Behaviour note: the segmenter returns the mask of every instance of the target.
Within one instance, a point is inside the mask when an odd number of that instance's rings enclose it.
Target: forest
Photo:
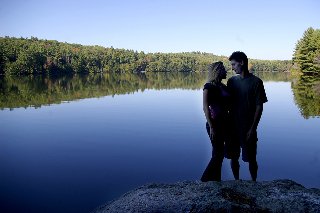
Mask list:
[[[0,74],[11,75],[54,73],[64,74],[69,73],[91,73],[112,72],[131,73],[143,71],[154,72],[196,72],[207,71],[207,65],[215,61],[222,60],[229,71],[231,69],[227,56],[218,56],[210,53],[198,52],[166,53],[150,53],[138,52],[133,50],[119,49],[111,47],[93,46],[89,46],[59,42],[54,40],[45,40],[34,37],[28,38],[16,38],[15,37],[0,37]],[[285,72],[290,70],[292,66],[292,60],[263,60],[249,59],[249,67],[251,71],[274,72]]]

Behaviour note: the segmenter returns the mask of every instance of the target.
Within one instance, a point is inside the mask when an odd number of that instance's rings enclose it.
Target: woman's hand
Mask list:
[[[215,135],[215,132],[213,128],[211,126],[210,128],[210,138],[212,141]]]

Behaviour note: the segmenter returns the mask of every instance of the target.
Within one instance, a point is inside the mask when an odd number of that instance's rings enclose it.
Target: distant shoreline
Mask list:
[[[124,49],[118,49],[118,48],[76,44],[72,44],[51,40],[39,39],[35,37],[27,38],[18,38],[5,36],[7,37],[0,37],[0,74],[11,75],[15,75],[56,72],[61,73],[69,73],[73,72],[80,73],[122,72],[129,73],[142,71],[151,72],[188,72],[207,71],[207,65],[215,61],[222,61],[228,70],[231,70],[227,56],[220,56],[199,51],[175,53],[147,53]],[[254,71],[274,72],[272,71],[285,72],[290,71],[292,64],[292,60],[267,60],[249,59],[249,70]]]

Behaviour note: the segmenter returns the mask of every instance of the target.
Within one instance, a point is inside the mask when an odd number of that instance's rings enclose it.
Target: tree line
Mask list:
[[[210,53],[199,52],[165,53],[147,53],[131,50],[112,48],[114,47],[88,46],[77,44],[72,44],[50,40],[39,39],[35,37],[27,38],[18,38],[5,36],[7,37],[0,37],[0,74],[19,75],[28,74],[51,73],[88,73],[111,72],[137,72],[141,71],[162,72],[192,72],[207,71],[208,64],[218,60],[223,61],[227,68],[231,69],[229,64],[228,57],[215,55]],[[259,60],[249,59],[249,67],[251,71],[255,71],[274,72],[274,71],[285,72],[290,70],[292,64],[291,60]]]

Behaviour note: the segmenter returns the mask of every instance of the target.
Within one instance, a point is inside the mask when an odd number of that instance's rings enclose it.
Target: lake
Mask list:
[[[153,182],[169,183],[184,180],[199,180],[211,157],[211,145],[205,127],[205,118],[202,109],[202,87],[205,82],[205,73],[159,73],[125,74],[116,73],[87,75],[2,77],[0,81],[0,172],[0,212],[42,212],[89,212],[101,204],[143,184]],[[294,79],[284,73],[256,73],[263,79],[268,101],[264,106],[264,111],[258,129],[258,181],[280,179],[291,179],[308,187],[320,187],[320,88],[319,79],[309,78]],[[227,158],[223,162],[222,180],[232,180],[233,176]],[[250,178],[247,164],[241,161],[240,178],[245,180]]]

